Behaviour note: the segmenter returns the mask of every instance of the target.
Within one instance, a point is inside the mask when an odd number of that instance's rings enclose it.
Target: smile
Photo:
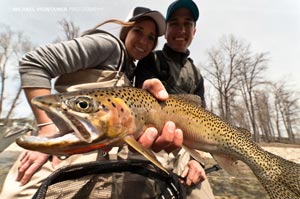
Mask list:
[[[145,50],[136,46],[135,45],[135,49],[140,52],[143,53],[145,52]]]

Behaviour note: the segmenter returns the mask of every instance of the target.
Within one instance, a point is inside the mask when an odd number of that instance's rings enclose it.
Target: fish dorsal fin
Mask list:
[[[189,152],[191,156],[203,166],[205,165],[204,162],[204,160],[199,153],[195,150],[183,145],[182,147],[188,152]]]
[[[126,136],[125,135],[124,140],[127,144],[133,148],[142,155],[156,166],[162,170],[166,173],[169,174],[169,173],[166,168],[165,169],[157,159],[155,155],[148,149],[144,147],[139,143],[135,140],[133,136]]]
[[[196,104],[202,106],[202,102],[201,98],[197,95],[191,94],[177,94],[173,95],[169,95],[177,99],[179,99],[187,102]]]
[[[251,139],[252,139],[252,135],[250,131],[244,128],[240,127],[235,127],[237,130],[238,131],[246,136]]]
[[[213,157],[221,167],[222,168],[228,173],[231,175],[236,176],[237,176],[241,173],[238,168],[238,160],[235,159],[229,156],[221,154],[212,154]]]

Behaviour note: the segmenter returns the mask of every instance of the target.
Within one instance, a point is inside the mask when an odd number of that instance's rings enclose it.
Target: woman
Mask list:
[[[132,80],[135,67],[133,62],[147,56],[155,47],[159,36],[163,35],[165,30],[165,23],[164,18],[159,12],[151,10],[147,8],[138,7],[133,10],[131,18],[126,22],[112,20],[123,25],[120,34],[120,41],[108,33],[96,31],[92,31],[79,38],[39,48],[35,51],[27,53],[20,62],[20,71],[22,86],[28,101],[37,96],[50,94],[51,84],[51,79],[58,76],[80,70],[96,69],[117,71],[121,67],[121,71],[125,73],[128,78]],[[29,151],[24,151],[9,173],[3,188],[1,198],[30,198],[34,193],[44,178],[59,167],[79,162],[85,162],[95,160],[95,154],[78,155],[72,156],[60,163],[59,159],[51,156],[52,162],[48,161],[50,155]],[[181,145],[182,141],[182,131],[175,129],[174,123],[167,123],[163,131],[161,136],[157,137],[158,133],[156,129],[148,128],[139,141],[145,146],[149,147],[164,148],[160,146],[166,146],[170,150]],[[56,127],[45,113],[35,107],[31,106],[34,115],[38,124],[40,136],[49,136],[56,133]],[[144,85],[149,91],[154,93],[159,98],[164,99],[168,96],[162,85],[157,80],[151,80]]]

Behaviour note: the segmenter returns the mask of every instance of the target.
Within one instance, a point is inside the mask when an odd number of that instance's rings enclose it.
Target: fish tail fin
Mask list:
[[[294,163],[296,162],[289,161],[278,156],[267,152],[270,158],[268,162],[269,168],[264,172],[253,172],[257,177],[265,188],[272,199],[282,199],[280,198],[299,199],[300,197],[300,164]]]
[[[280,159],[282,162],[282,174],[280,177],[281,182],[291,190],[300,198],[300,164],[280,158]]]

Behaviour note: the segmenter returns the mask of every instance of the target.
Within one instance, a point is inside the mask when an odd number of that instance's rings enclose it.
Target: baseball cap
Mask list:
[[[195,22],[198,20],[199,16],[199,11],[197,5],[191,0],[177,0],[171,4],[170,5],[167,10],[166,19],[166,21],[168,21],[172,15],[177,9],[182,8],[186,8],[191,11],[192,14]]]
[[[143,7],[135,7],[129,14],[126,20],[127,21],[136,21],[142,17],[148,17],[152,18],[157,25],[158,29],[158,36],[162,36],[165,32],[166,27],[166,23],[163,15],[159,12],[154,10],[150,10],[149,8]]]

